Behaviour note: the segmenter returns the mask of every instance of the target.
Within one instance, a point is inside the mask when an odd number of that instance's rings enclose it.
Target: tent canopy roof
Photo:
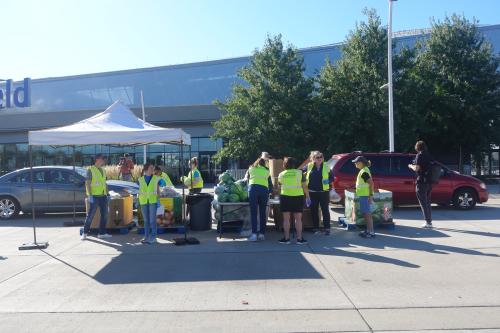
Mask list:
[[[109,106],[105,111],[71,125],[43,130],[33,131],[29,131],[29,145],[73,145],[106,144],[124,145],[137,144],[160,143],[185,144],[190,146],[191,142],[190,134],[185,133],[182,129],[174,128],[164,128],[150,124],[137,117],[128,107],[118,101]]]

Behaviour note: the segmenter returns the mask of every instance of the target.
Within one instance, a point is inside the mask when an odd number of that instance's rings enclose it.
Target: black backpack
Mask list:
[[[442,167],[435,161],[431,161],[428,168],[426,175],[426,179],[428,183],[433,184],[437,184],[441,176]]]

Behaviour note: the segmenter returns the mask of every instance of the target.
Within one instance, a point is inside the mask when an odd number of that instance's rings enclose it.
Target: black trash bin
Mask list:
[[[213,198],[212,194],[204,193],[195,194],[187,195],[186,199],[186,203],[189,208],[190,228],[193,230],[210,230],[212,222],[211,205]]]

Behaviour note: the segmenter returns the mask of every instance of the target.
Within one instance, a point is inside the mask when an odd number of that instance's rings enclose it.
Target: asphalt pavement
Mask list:
[[[62,227],[71,216],[48,215],[37,218],[37,237],[50,242],[47,250],[18,251],[18,246],[32,239],[31,219],[26,217],[0,223],[0,332],[206,332],[442,332],[500,332],[500,199],[492,199],[489,203],[466,212],[434,207],[434,230],[421,229],[421,213],[417,207],[398,208],[394,213],[396,230],[379,230],[376,239],[362,239],[356,233],[334,228],[330,237],[305,233],[308,245],[283,245],[276,242],[282,235],[270,229],[264,242],[251,243],[230,233],[217,240],[215,230],[192,233],[201,241],[200,245],[176,246],[171,243],[172,235],[160,235],[160,244],[143,246],[135,231],[106,240],[91,239],[80,242],[77,227]],[[335,208],[332,215],[334,220],[343,213],[341,208]]]

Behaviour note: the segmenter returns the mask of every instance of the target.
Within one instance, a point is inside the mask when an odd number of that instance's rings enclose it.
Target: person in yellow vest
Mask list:
[[[155,166],[154,169],[154,174],[162,179],[160,181],[160,186],[162,187],[164,186],[173,187],[173,184],[170,178],[167,173],[163,172],[161,167],[159,166]]]
[[[159,201],[159,197],[160,189],[159,191],[161,177],[154,175],[154,167],[152,164],[146,163],[143,168],[143,176],[139,178],[139,191],[138,198],[144,222],[144,238],[140,241],[144,244],[152,244],[156,243],[157,229],[156,219],[157,205]]]
[[[189,189],[189,194],[194,194],[201,193],[203,186],[204,185],[202,176],[199,170],[198,169],[198,159],[194,156],[190,161],[190,171],[186,177],[182,176],[181,180]]]
[[[265,235],[267,220],[267,207],[269,196],[272,191],[273,187],[268,166],[267,167],[268,159],[271,157],[266,153],[262,153],[261,157],[256,160],[250,167],[245,178],[248,179],[248,185],[249,202],[251,217],[252,229],[252,233],[248,239],[250,241],[254,242],[258,240],[265,240]],[[257,222],[257,214],[259,217],[259,225]]]
[[[295,222],[295,228],[297,237],[296,242],[299,245],[308,243],[303,236],[302,215],[304,204],[304,199],[309,200],[309,194],[305,175],[303,174],[301,170],[297,169],[298,165],[297,161],[291,157],[285,157],[283,165],[285,170],[279,174],[278,179],[281,188],[280,195],[280,209],[283,215],[283,222],[284,236],[279,242],[283,244],[290,244],[290,219],[293,215]]]
[[[306,205],[311,207],[311,216],[313,224],[313,230],[315,234],[325,234],[326,236],[330,235],[330,221],[329,200],[330,202],[329,191],[331,190],[334,177],[333,172],[324,160],[324,155],[319,151],[312,151],[310,155],[310,161],[303,170],[306,175],[306,179],[310,198],[310,202]],[[323,230],[319,230],[319,208],[321,208],[323,220]]]
[[[372,164],[365,157],[360,155],[353,160],[352,161],[359,170],[356,180],[356,195],[359,199],[360,206],[360,210],[367,224],[366,231],[361,232],[359,235],[365,238],[371,238],[375,237],[373,222],[370,206],[373,201],[374,184],[369,167]]]
[[[94,165],[89,168],[87,172],[86,189],[87,199],[89,203],[89,208],[84,225],[81,237],[82,241],[86,239],[88,235],[92,221],[98,208],[100,211],[100,221],[98,235],[100,239],[113,237],[110,234],[106,233],[106,227],[108,212],[108,191],[106,183],[106,176],[103,167],[105,163],[105,157],[101,154],[96,154]]]

